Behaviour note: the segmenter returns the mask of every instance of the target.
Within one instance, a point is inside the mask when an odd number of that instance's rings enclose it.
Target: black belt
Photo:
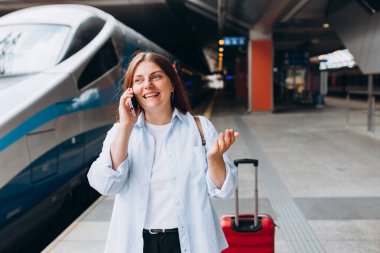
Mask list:
[[[170,229],[143,229],[143,233],[155,234],[164,233],[169,233],[178,232],[178,228],[174,228]]]

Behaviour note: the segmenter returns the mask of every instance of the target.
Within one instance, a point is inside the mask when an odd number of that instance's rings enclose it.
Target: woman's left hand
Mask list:
[[[221,131],[219,138],[220,139],[216,139],[215,143],[212,149],[208,151],[207,156],[210,159],[217,158],[221,158],[224,153],[225,152],[226,152],[235,141],[236,139],[239,135],[239,133],[234,131],[233,129],[226,129],[224,135]]]

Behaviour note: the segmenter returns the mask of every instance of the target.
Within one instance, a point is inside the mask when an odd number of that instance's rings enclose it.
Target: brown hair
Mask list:
[[[150,52],[143,52],[139,51],[141,52],[137,52],[130,62],[130,63],[125,75],[124,85],[125,89],[132,88],[133,84],[133,76],[137,67],[141,62],[145,61],[152,62],[158,65],[164,72],[168,77],[174,87],[174,96],[171,102],[172,106],[176,108],[183,113],[189,112],[193,114],[189,101],[188,97],[184,89],[179,76],[176,71],[174,67],[168,59],[162,55],[156,53]]]

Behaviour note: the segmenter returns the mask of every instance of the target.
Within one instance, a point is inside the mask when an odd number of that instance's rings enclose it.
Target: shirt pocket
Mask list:
[[[191,153],[189,163],[189,168],[191,177],[197,181],[199,180],[203,181],[205,178],[206,173],[207,169],[206,153],[205,148],[204,146],[194,146],[191,151]]]

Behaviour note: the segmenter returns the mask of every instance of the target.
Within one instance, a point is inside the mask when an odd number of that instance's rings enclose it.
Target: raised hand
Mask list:
[[[222,157],[223,153],[227,151],[234,142],[239,135],[239,133],[234,131],[233,129],[226,129],[224,135],[221,131],[219,138],[217,139],[216,140],[212,149],[208,151],[207,156],[209,159],[220,158]]]

